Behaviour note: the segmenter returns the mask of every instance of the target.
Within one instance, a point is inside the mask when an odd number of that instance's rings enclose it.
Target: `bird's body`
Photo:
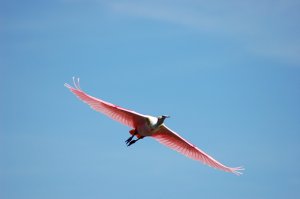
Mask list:
[[[144,115],[145,119],[138,124],[136,128],[137,132],[142,136],[152,136],[157,132],[158,132],[163,124],[164,119],[170,117],[168,116],[167,116],[160,118],[155,117],[147,115]]]
[[[149,136],[153,135],[158,128],[157,126],[156,128],[156,125],[158,121],[159,120],[155,117],[146,115],[145,118],[145,120],[139,124],[136,128],[140,135],[143,136]]]
[[[242,173],[239,171],[244,169],[241,167],[236,167],[234,168],[225,166],[198,148],[164,125],[164,120],[169,117],[164,115],[157,117],[142,114],[129,110],[123,108],[96,98],[91,96],[87,94],[81,90],[79,84],[79,78],[76,83],[73,78],[75,88],[65,83],[65,86],[79,98],[84,102],[91,106],[95,110],[100,112],[117,121],[132,128],[134,128],[128,132],[132,135],[126,141],[127,145],[129,146],[133,144],[137,141],[146,137],[151,137],[166,146],[181,153],[186,156],[193,159],[201,162],[210,166],[224,171],[233,173],[238,175]],[[135,135],[138,139],[134,140],[133,139]]]

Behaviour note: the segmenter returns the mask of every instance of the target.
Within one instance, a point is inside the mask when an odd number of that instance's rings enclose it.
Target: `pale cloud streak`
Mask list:
[[[300,16],[297,11],[300,6],[296,1],[252,1],[246,2],[232,0],[223,2],[217,1],[205,2],[207,1],[185,1],[183,4],[178,1],[151,1],[151,3],[142,1],[114,1],[107,4],[113,12],[133,17],[143,18],[155,20],[160,22],[171,23],[194,29],[201,31],[210,32],[217,34],[227,35],[234,38],[238,41],[251,53],[270,58],[287,63],[299,65],[300,61],[299,55],[300,53],[300,34],[293,34],[293,32],[300,32],[300,27],[296,19]]]

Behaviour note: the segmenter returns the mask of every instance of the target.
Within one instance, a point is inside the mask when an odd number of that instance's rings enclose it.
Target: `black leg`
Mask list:
[[[137,131],[137,130],[134,131],[136,132],[125,141],[126,143],[127,144],[133,140],[131,139],[135,138],[133,137],[138,134]]]
[[[141,137],[135,140],[131,140],[128,144],[127,142],[127,146],[129,146],[133,144],[139,140],[144,138],[144,136],[141,136]]]
[[[133,135],[130,137],[125,141],[126,143],[127,144],[132,141],[132,140],[135,135]]]

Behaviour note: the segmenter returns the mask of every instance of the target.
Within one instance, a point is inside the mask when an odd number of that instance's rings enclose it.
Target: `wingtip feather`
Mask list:
[[[245,168],[243,167],[234,167],[236,168],[233,168],[232,167],[231,172],[238,176],[242,175],[244,173],[240,172],[245,170]]]
[[[64,86],[71,90],[77,90],[81,91],[80,84],[80,79],[79,78],[75,79],[74,75],[72,78],[73,79],[73,83],[74,87],[71,86],[67,83],[64,84]]]
[[[73,88],[68,84],[66,83],[63,85],[69,89]]]
[[[79,78],[75,79],[74,75],[73,77],[72,80],[73,78],[73,83],[75,87],[77,90],[81,90],[79,82],[80,82],[80,79]]]

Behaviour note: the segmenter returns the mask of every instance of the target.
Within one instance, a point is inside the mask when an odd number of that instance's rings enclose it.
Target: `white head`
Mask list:
[[[170,118],[170,116],[164,115],[160,116],[158,116],[158,123],[159,125],[163,123],[166,118]]]
[[[167,115],[164,115],[157,117],[162,119],[163,117],[163,119],[168,118],[169,118],[171,117]]]

